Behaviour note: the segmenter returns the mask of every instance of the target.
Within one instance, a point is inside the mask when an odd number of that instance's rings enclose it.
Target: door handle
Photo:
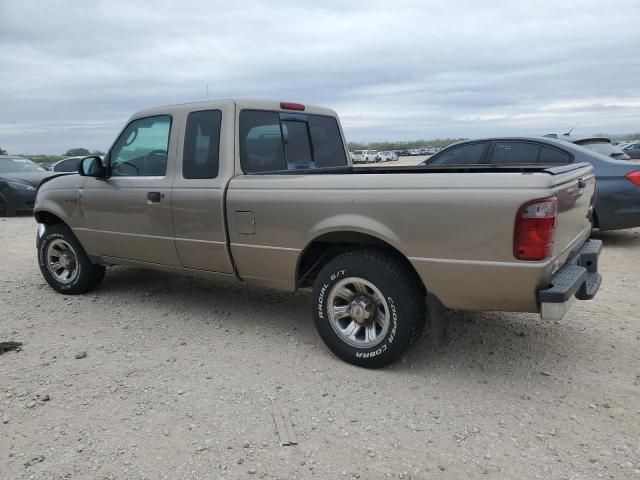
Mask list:
[[[148,192],[147,197],[149,203],[160,203],[160,202],[164,197],[164,193],[158,192]]]
[[[582,189],[586,187],[586,181],[581,178],[581,179],[578,180],[578,186],[581,190]]]

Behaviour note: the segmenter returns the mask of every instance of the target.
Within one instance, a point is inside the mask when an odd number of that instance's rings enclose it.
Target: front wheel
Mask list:
[[[340,358],[352,364],[370,368],[376,368],[388,365],[398,359],[421,333],[425,323],[425,292],[416,274],[404,260],[380,251],[370,250],[359,250],[343,254],[330,261],[319,273],[314,283],[313,296],[314,321],[319,334],[327,346]]]
[[[59,293],[68,294],[81,294],[95,289],[102,280],[105,273],[105,267],[91,263],[90,259],[72,232],[65,224],[55,224],[47,227],[42,237],[38,243],[38,261],[41,272],[44,278],[51,287]]]

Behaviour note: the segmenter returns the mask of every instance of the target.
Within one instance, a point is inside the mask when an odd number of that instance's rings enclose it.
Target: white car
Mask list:
[[[385,162],[392,161],[397,161],[398,157],[396,153],[391,151],[380,151],[379,153],[378,151],[378,156],[380,159],[379,161]]]
[[[364,163],[375,162],[379,161],[378,152],[377,150],[356,150],[352,152],[353,163]]]

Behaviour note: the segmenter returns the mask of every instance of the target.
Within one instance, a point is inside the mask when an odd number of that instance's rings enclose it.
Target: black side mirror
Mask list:
[[[106,178],[106,169],[103,164],[102,159],[98,156],[90,156],[83,158],[78,167],[78,174],[81,176],[85,176],[99,178]]]

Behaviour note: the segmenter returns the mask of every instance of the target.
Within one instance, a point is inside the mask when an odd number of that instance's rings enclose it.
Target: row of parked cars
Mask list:
[[[393,151],[364,150],[356,150],[350,153],[351,159],[353,163],[373,163],[393,161],[397,161],[400,157]]]
[[[443,149],[439,147],[432,148],[401,149],[395,150],[384,151],[372,150],[355,150],[350,152],[351,158],[353,163],[373,163],[393,161],[397,161],[399,157],[410,156],[430,156],[436,154]]]

